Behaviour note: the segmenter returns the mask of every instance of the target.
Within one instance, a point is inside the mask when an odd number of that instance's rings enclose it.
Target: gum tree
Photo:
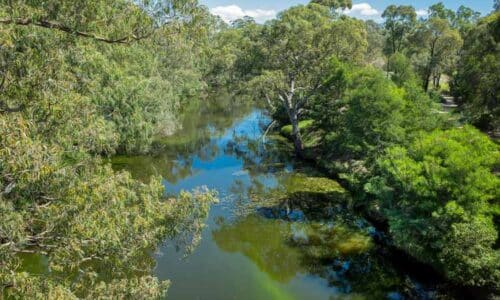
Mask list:
[[[329,58],[335,55],[338,59],[358,63],[363,59],[367,46],[365,25],[360,21],[345,17],[336,16],[334,9],[349,6],[347,2],[328,1],[328,6],[314,3],[304,6],[296,6],[280,14],[277,19],[269,23],[264,30],[264,49],[267,49],[267,64],[262,74],[252,80],[252,85],[261,91],[273,110],[283,110],[292,126],[292,134],[295,150],[298,156],[302,156],[303,145],[299,127],[300,117],[311,96],[322,86],[322,75],[328,64]]]

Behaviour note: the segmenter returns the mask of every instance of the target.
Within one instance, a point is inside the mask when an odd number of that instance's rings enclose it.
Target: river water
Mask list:
[[[113,159],[114,169],[128,169],[135,178],[146,180],[152,175],[160,175],[169,195],[203,186],[218,191],[220,202],[212,207],[200,244],[189,256],[172,241],[166,241],[154,255],[156,262],[154,274],[161,279],[169,279],[172,283],[168,293],[168,299],[305,299],[402,299],[410,297],[432,298],[432,293],[423,288],[421,284],[388,257],[388,252],[374,242],[375,229],[348,209],[349,194],[334,181],[323,177],[312,168],[294,162],[290,145],[282,139],[273,135],[263,138],[263,132],[270,119],[263,110],[257,109],[247,102],[238,102],[227,96],[192,104],[183,114],[182,127],[176,135],[159,142],[155,155],[139,157],[117,157]]]

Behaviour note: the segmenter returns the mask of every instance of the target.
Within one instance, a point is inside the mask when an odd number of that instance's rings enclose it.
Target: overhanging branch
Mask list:
[[[128,35],[120,38],[114,39],[99,36],[92,33],[85,32],[76,30],[72,28],[57,22],[50,21],[44,20],[36,20],[25,18],[19,18],[15,19],[0,19],[0,24],[10,25],[35,26],[51,29],[55,29],[69,34],[74,34],[82,37],[94,39],[94,40],[111,44],[125,44],[147,38],[151,36],[153,32],[147,34],[142,36],[138,36],[134,34]]]

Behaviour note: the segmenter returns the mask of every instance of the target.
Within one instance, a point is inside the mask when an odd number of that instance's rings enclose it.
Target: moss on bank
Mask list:
[[[303,142],[304,148],[305,146],[305,151],[310,153],[306,153],[306,156],[314,156],[314,148],[320,145],[322,138],[322,132],[314,127],[314,120],[306,120],[299,122],[299,129],[302,136]],[[285,137],[289,139],[291,138],[292,130],[292,125],[284,125],[280,130],[280,134]]]

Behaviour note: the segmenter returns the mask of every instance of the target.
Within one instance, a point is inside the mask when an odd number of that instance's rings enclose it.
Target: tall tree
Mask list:
[[[472,9],[468,7],[461,5],[458,9],[455,15],[455,18],[452,22],[452,26],[457,29],[464,35],[466,32],[468,30],[479,21],[481,14],[480,12],[475,11]]]
[[[437,18],[449,20],[450,22],[455,19],[455,12],[452,10],[445,7],[445,5],[441,2],[435,4],[430,6],[428,10],[430,19],[431,18]]]
[[[415,28],[417,15],[413,6],[402,6],[390,5],[385,10],[382,15],[385,20],[385,28],[387,36],[386,54],[389,56],[395,53],[403,50],[408,37]]]
[[[458,67],[453,82],[452,89],[467,120],[477,126],[484,130],[500,131],[500,60],[500,40],[499,36],[500,28],[500,13],[496,12],[484,18],[473,28],[465,34],[464,45],[458,63]]]
[[[342,60],[348,60],[355,63],[363,60],[367,46],[365,26],[362,22],[347,17],[335,18],[334,12],[325,6],[312,3],[306,6],[300,6],[294,7],[280,14],[277,19],[271,22],[266,29],[264,47],[269,51],[265,54],[268,58],[266,68],[262,75],[253,80],[253,84],[261,90],[273,108],[284,110],[292,126],[292,136],[297,155],[302,156],[303,146],[301,135],[299,129],[299,119],[304,107],[315,92],[322,87],[322,76],[331,56],[335,56]]]
[[[457,50],[462,46],[462,40],[459,32],[451,27],[448,20],[436,17],[431,17],[419,26],[412,38],[424,57],[420,70],[424,89],[428,92],[432,76],[435,75],[434,85],[437,87],[439,84],[439,79],[443,69],[447,68],[447,64],[452,64],[456,58]]]
[[[468,7],[462,5],[458,8],[456,12],[450,9],[446,8],[442,2],[440,2],[429,7],[429,18],[437,18],[441,19],[448,20],[449,24],[455,29],[459,30],[463,34],[471,26],[478,21],[481,14]]]

